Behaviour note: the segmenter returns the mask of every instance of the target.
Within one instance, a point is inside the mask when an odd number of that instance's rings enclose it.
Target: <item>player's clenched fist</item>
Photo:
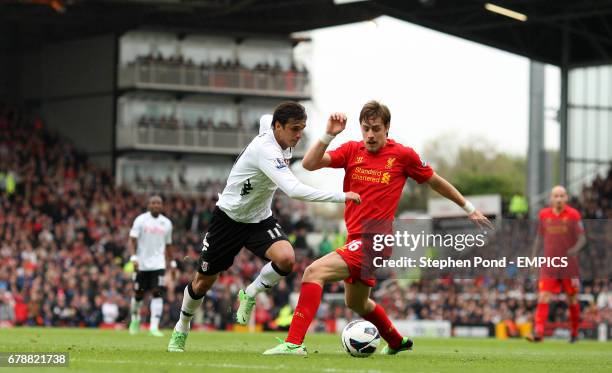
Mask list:
[[[360,204],[361,203],[361,199],[359,194],[352,192],[347,192],[346,191],[345,196],[346,201],[352,201],[356,203],[356,204]]]
[[[336,112],[331,114],[328,120],[327,124],[326,133],[332,136],[335,136],[344,130],[347,122],[347,118],[345,114]]]

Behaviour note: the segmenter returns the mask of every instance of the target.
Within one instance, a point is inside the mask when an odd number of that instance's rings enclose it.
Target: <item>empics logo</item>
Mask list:
[[[517,267],[522,268],[530,267],[539,268],[568,268],[568,258],[566,257],[517,257]]]

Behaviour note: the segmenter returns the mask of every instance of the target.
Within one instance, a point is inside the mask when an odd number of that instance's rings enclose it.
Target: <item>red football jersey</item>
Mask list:
[[[566,205],[558,215],[554,213],[552,207],[548,207],[541,210],[539,214],[539,234],[543,236],[544,246],[544,256],[549,257],[565,257],[568,250],[576,244],[578,238],[584,231],[580,213],[575,209]],[[556,269],[552,268],[541,268],[548,273],[554,273],[561,278],[577,276],[578,270],[577,256],[572,256],[568,258],[568,267]]]
[[[362,201],[359,205],[347,202],[345,212],[345,219],[349,238],[363,233],[363,224],[368,221],[385,222],[392,222],[407,178],[409,177],[420,183],[427,181],[433,174],[433,169],[423,161],[414,150],[387,138],[387,143],[376,153],[371,153],[367,151],[362,141],[353,141],[345,143],[338,148],[327,153],[332,157],[330,167],[345,169],[343,188],[345,192],[352,191],[360,194]]]

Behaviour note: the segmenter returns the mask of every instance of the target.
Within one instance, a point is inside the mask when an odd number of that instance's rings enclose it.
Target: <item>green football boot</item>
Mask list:
[[[130,321],[129,328],[129,333],[130,335],[134,335],[138,333],[139,332],[140,324],[139,320],[135,319],[133,319]]]
[[[155,329],[150,329],[149,332],[150,335],[156,337],[163,337],[164,335],[165,334],[158,329],[159,328],[153,328]]]
[[[169,352],[184,352],[185,350],[185,344],[188,333],[184,333],[180,332],[174,330],[171,336],[171,337],[167,350]]]
[[[241,325],[247,325],[249,321],[254,307],[256,303],[256,298],[248,295],[245,291],[241,289],[238,295],[240,303],[239,307],[236,314],[236,321]]]
[[[295,355],[300,356],[307,357],[307,352],[305,344],[299,345],[287,342],[286,342],[279,338],[276,338],[279,340],[280,344],[273,348],[266,350],[262,355]]]
[[[382,356],[383,355],[394,355],[398,353],[398,352],[412,350],[413,343],[412,339],[411,341],[408,337],[403,337],[402,343],[401,343],[399,348],[397,350],[391,349],[388,345],[384,347],[381,351]]]

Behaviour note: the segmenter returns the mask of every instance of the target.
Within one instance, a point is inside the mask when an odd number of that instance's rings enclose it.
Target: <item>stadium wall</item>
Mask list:
[[[11,30],[8,25],[0,25],[0,101],[15,103],[15,88],[17,84],[17,74],[15,73],[18,69],[17,61],[14,53],[11,52],[11,38],[9,37]]]
[[[28,103],[40,103],[43,97],[42,82],[42,63],[43,59],[41,50],[28,50],[15,55],[14,58],[18,63],[20,69],[18,73],[19,78],[18,82],[14,88],[16,96],[22,101]]]
[[[0,100],[4,101],[8,101],[10,98],[8,77],[10,70],[9,58],[0,58]],[[6,56],[4,51],[0,50],[0,55]]]
[[[0,37],[0,100],[6,101],[9,97],[9,89],[8,78],[10,71],[8,49],[5,38]],[[0,32],[2,32],[1,28]]]
[[[116,57],[116,39],[114,35],[104,35],[98,37],[47,44],[39,48],[13,52],[4,59],[0,59],[0,70],[13,72],[16,77],[12,82],[10,77],[0,77],[0,95],[4,86],[9,93],[9,101],[24,103],[30,110],[41,115],[46,126],[57,131],[74,142],[76,147],[85,151],[89,154],[92,161],[105,167],[111,167],[113,146],[115,69]]]
[[[100,95],[112,93],[114,76],[114,68],[115,38],[111,35],[47,45],[43,50],[43,57],[44,61],[43,68],[43,84],[44,96],[48,99],[59,99],[77,95]]]
[[[113,91],[115,83],[115,67],[116,39],[112,34],[98,37],[48,45],[43,49],[42,80],[43,96],[42,113],[47,122],[48,126],[62,132],[75,143],[77,147],[86,150],[93,161],[106,167],[112,166],[113,135]]]
[[[49,127],[56,129],[75,142],[77,148],[85,150],[89,155],[92,161],[107,168],[112,168],[112,119],[113,97],[109,95],[91,97],[77,98],[65,100],[46,102],[43,106],[43,115]]]

